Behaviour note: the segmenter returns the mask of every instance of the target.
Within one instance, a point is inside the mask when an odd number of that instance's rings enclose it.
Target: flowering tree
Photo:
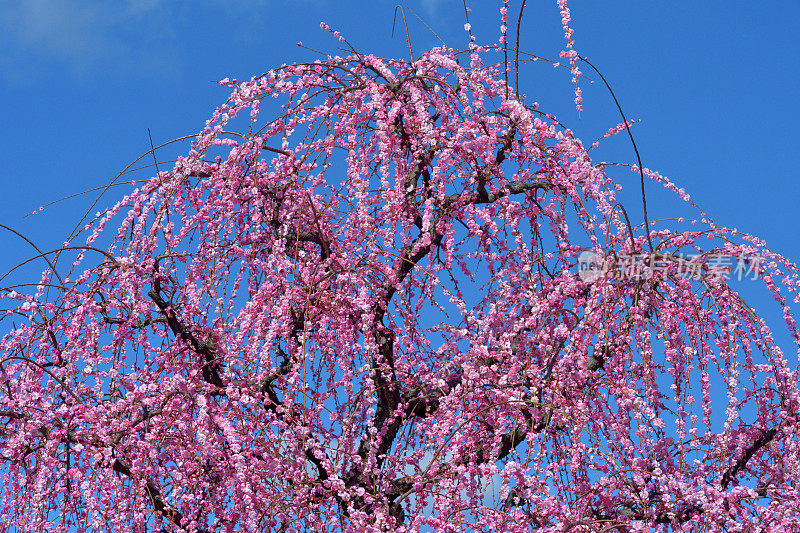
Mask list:
[[[86,226],[85,244],[68,243],[78,257],[66,273],[52,261],[33,295],[4,290],[8,313],[25,319],[1,340],[0,522],[4,531],[783,531],[800,527],[797,371],[713,259],[736,258],[774,295],[795,343],[799,339],[785,295],[797,298],[797,268],[752,238],[704,219],[687,228],[632,224],[614,196],[618,189],[582,142],[536,106],[525,104],[507,78],[505,40],[497,46],[431,50],[412,62],[357,54],[276,68],[245,83],[227,82],[234,91],[171,171],[159,173]],[[558,1],[569,42],[564,55],[579,78],[566,5]],[[633,170],[690,199],[666,179],[638,165]],[[282,107],[265,121],[262,115],[274,97]],[[105,227],[118,227],[102,246]],[[600,268],[582,271],[579,259]],[[608,133],[627,130],[627,121]]]

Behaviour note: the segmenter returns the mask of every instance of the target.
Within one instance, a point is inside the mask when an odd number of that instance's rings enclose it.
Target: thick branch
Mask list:
[[[159,513],[167,519],[178,528],[182,527],[183,516],[181,512],[166,503],[161,492],[152,480],[146,480],[145,490],[155,511]],[[113,470],[133,480],[135,477],[127,463],[121,459],[116,459],[113,464]]]
[[[282,403],[273,387],[273,382],[280,377],[287,375],[291,368],[291,365],[287,358],[278,370],[278,371],[262,382],[260,389],[262,393],[266,393],[269,401],[264,407],[273,413],[284,422],[290,425],[297,425],[297,423],[288,413],[285,409],[279,411],[278,407],[282,407]],[[306,459],[314,465],[317,471],[317,476],[319,480],[323,480],[329,479],[330,475],[325,467],[321,458],[317,456],[315,448],[311,445],[305,447],[304,454]]]
[[[512,183],[495,193],[488,193],[485,198],[481,198],[479,194],[464,195],[462,194],[454,194],[446,197],[444,201],[444,207],[448,208],[455,203],[460,202],[466,205],[472,204],[475,205],[492,203],[503,197],[515,194],[519,194],[538,189],[549,190],[554,187],[550,182],[542,180],[532,182],[522,181]]]
[[[372,363],[378,400],[377,409],[372,422],[378,435],[382,435],[376,451],[378,462],[382,462],[381,455],[386,454],[395,438],[403,421],[402,417],[394,416],[390,423],[386,426],[387,421],[397,409],[401,399],[399,385],[394,366],[394,333],[381,324],[377,329],[378,357]],[[363,460],[369,453],[369,442],[365,440],[359,446],[358,454]]]
[[[9,410],[0,410],[0,416],[9,418],[14,419],[24,419],[29,420],[30,416],[25,414]]]
[[[592,510],[592,516],[596,519],[608,524],[610,526],[614,523],[627,524],[633,521],[643,521],[650,520],[651,516],[647,509],[638,504],[632,504],[627,502],[618,505],[612,514],[607,513],[596,508]],[[662,510],[655,515],[654,522],[658,524],[670,524],[677,523],[682,524],[689,521],[695,516],[704,512],[701,506],[692,504],[682,507],[675,511],[670,511]],[[664,505],[660,502],[652,502],[657,504],[661,510]]]
[[[506,159],[506,153],[512,146],[512,144],[516,135],[516,125],[513,125],[504,137],[503,143],[500,148],[499,148],[495,158],[495,165],[499,165]],[[484,168],[483,171],[478,171],[477,189],[477,193],[476,197],[477,201],[482,203],[488,201],[489,195],[486,189],[486,184],[489,177],[488,169]]]
[[[165,300],[161,295],[161,288],[160,281],[154,277],[152,283],[152,289],[147,293],[159,309],[173,332],[177,336],[189,342],[195,352],[204,357],[205,361],[203,368],[203,377],[206,382],[221,388],[225,387],[219,373],[219,365],[217,361],[216,348],[213,344],[198,339],[190,329],[180,322],[170,303]]]
[[[329,240],[324,239],[319,233],[305,232],[299,232],[295,233],[291,233],[286,236],[288,242],[311,242],[320,246],[320,259],[323,261],[329,257],[331,253]]]
[[[747,463],[759,449],[773,441],[779,429],[774,427],[767,430],[748,447],[734,465],[728,468],[724,473],[721,480],[721,487],[726,490],[730,482],[737,476],[740,471],[746,467]]]
[[[429,245],[415,249],[426,234],[422,233],[411,243],[402,250],[393,277],[384,287],[384,296],[374,306],[374,320],[382,361],[373,363],[378,394],[378,404],[373,424],[381,439],[376,451],[380,462],[380,456],[388,452],[405,418],[413,414],[420,417],[431,415],[439,408],[439,398],[448,393],[444,391],[428,391],[421,395],[422,390],[418,389],[410,393],[400,393],[394,370],[393,350],[394,338],[381,323],[397,288],[420,261],[441,244],[444,234],[437,231],[438,222],[449,215],[451,207],[456,203],[475,204],[491,203],[509,195],[518,194],[537,189],[549,190],[553,185],[544,181],[529,182],[515,182],[496,192],[488,193],[484,188],[476,194],[466,195],[457,194],[446,197],[427,235],[430,241]],[[503,458],[524,440],[526,434],[533,426],[533,420],[528,416],[528,428],[517,428],[502,437],[498,460]],[[415,173],[409,176],[406,183],[407,190],[413,187],[429,162],[429,158],[423,158]],[[407,491],[404,482],[395,482],[387,495],[390,502]],[[513,135],[509,135],[497,155],[496,164],[502,163],[513,139]],[[396,411],[402,397],[408,403],[405,412],[395,416],[387,423],[392,413]],[[450,391],[461,382],[461,376],[457,374],[446,382]],[[358,455],[365,459],[369,449],[369,442],[363,441],[359,447]],[[346,480],[348,485],[361,484],[361,476],[355,473]],[[404,132],[401,121],[398,125],[402,136]]]
[[[424,418],[433,414],[440,408],[440,399],[448,394],[462,382],[462,374],[456,371],[445,380],[446,388],[428,389],[427,390],[417,387],[408,391],[404,395],[404,399],[407,403],[406,412],[407,417],[413,415],[419,418]]]

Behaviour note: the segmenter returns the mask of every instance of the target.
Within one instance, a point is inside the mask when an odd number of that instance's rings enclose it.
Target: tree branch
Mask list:
[[[167,322],[170,328],[175,335],[189,342],[195,352],[204,357],[205,363],[202,370],[204,381],[219,388],[223,388],[224,384],[219,372],[219,364],[217,360],[217,348],[211,343],[199,340],[189,328],[183,325],[177,316],[170,302],[166,301],[161,295],[161,283],[155,275],[152,280],[152,288],[147,294],[154,302]]]
[[[742,469],[746,467],[747,463],[758,450],[773,441],[779,429],[774,427],[767,430],[748,447],[737,461],[723,473],[721,480],[721,487],[725,490]]]
[[[165,503],[164,497],[155,483],[151,480],[146,480],[145,490],[155,511],[159,513],[170,521],[174,525],[179,528],[182,528],[183,515],[179,510]],[[134,480],[135,477],[127,463],[122,459],[116,459],[112,466],[114,471]]]

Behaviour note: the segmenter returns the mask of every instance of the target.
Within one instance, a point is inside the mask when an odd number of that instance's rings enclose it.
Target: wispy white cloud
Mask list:
[[[105,45],[109,44],[100,33],[97,21],[101,16],[97,5],[91,3],[61,2],[50,0],[31,0],[27,1],[7,3],[0,13],[0,23],[8,41],[16,40],[17,53],[30,50],[40,51],[59,59],[71,62],[84,63],[89,57],[93,57],[107,49]],[[7,53],[13,50],[6,48]]]
[[[439,10],[444,3],[444,0],[422,0],[422,6],[425,11],[429,16],[434,17],[439,13]]]
[[[64,71],[78,78],[95,79],[108,73],[115,75],[119,73],[150,78],[174,78],[190,68],[197,54],[195,48],[204,33],[212,32],[211,38],[222,38],[245,47],[261,39],[264,31],[275,32],[281,22],[274,17],[290,5],[288,0],[195,0],[191,2],[176,2],[172,0],[42,0],[1,0],[0,7],[0,79],[40,79],[50,75],[63,75]],[[459,0],[418,0],[418,12],[432,24],[434,19],[447,14],[445,8]],[[324,12],[336,5],[334,0],[293,0],[291,10],[314,8]]]
[[[73,73],[82,75],[97,67],[107,67],[109,63],[129,65],[152,66],[170,55],[168,50],[157,62],[145,52],[147,47],[135,46],[130,42],[130,28],[140,25],[162,4],[164,0],[127,0],[123,2],[113,3],[96,0],[11,0],[4,3],[0,15],[0,32],[4,33],[0,62],[6,68],[21,74],[28,63],[38,60],[54,61],[66,65]]]

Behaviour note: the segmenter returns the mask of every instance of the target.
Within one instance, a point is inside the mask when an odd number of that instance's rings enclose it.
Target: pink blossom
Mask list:
[[[593,156],[573,131],[510,91],[494,44],[461,51],[436,47],[410,62],[362,53],[278,67],[248,81],[219,80],[233,90],[171,169],[145,180],[65,244],[59,259],[30,287],[0,290],[0,302],[14,326],[0,338],[0,462],[0,529],[18,531],[404,531],[733,531],[753,523],[777,531],[799,530],[797,353],[740,297],[735,281],[710,274],[710,256],[741,258],[741,266],[760,268],[747,282],[769,294],[790,338],[800,341],[791,305],[800,300],[798,268],[755,237],[719,225],[701,211],[694,219],[662,220],[646,228],[618,193],[628,174]],[[570,11],[565,0],[557,0],[578,110],[582,102]],[[695,208],[685,188],[644,167],[641,174]],[[603,139],[633,126],[631,120],[597,132]],[[507,32],[507,2],[501,3],[502,32]],[[597,276],[583,277],[588,259]],[[239,136],[226,132],[243,121]]]

